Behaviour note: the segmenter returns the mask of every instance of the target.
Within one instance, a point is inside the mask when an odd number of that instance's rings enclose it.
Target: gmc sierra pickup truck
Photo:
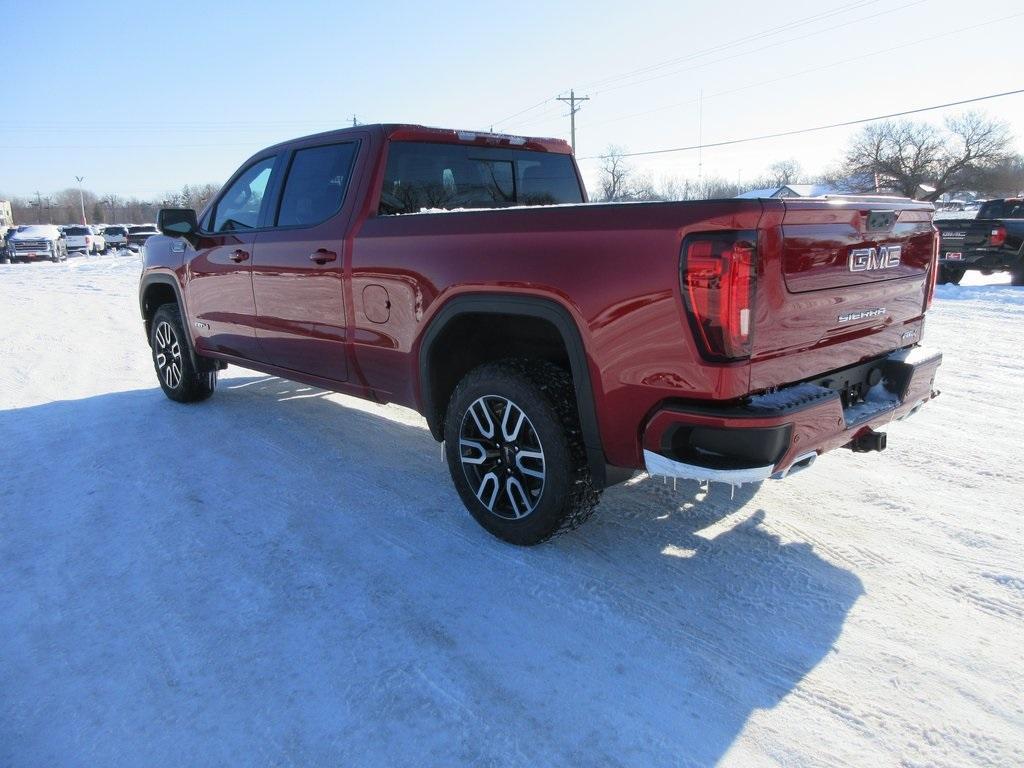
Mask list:
[[[536,544],[587,519],[604,488],[642,469],[657,475],[739,484],[787,476],[830,449],[882,450],[885,424],[913,413],[932,397],[941,356],[920,346],[924,318],[934,292],[937,241],[930,204],[891,198],[856,198],[589,204],[572,152],[564,141],[396,125],[375,125],[319,134],[270,147],[247,160],[205,210],[165,209],[146,248],[139,299],[159,385],[170,399],[197,402],[213,394],[219,370],[229,363],[380,402],[394,402],[418,409],[444,450],[454,486],[471,514],[487,530],[512,544]]]
[[[997,271],[1010,271],[1012,285],[1024,287],[1024,198],[991,199],[981,204],[975,219],[936,219],[935,223],[940,232],[939,283],[959,283],[968,269],[980,270],[986,273]]]

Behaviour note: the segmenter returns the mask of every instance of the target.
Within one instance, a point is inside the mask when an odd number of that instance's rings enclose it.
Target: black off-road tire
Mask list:
[[[1020,265],[1010,271],[1011,285],[1019,287],[1024,286],[1024,265]]]
[[[509,359],[480,366],[470,371],[456,387],[450,399],[444,423],[445,452],[453,482],[466,507],[481,526],[500,539],[521,546],[537,545],[560,533],[576,528],[589,518],[599,502],[601,492],[594,487],[586,458],[571,375],[548,361]],[[469,410],[478,401],[490,403],[502,413],[511,406],[526,416],[520,434],[521,442],[528,439],[542,448],[544,476],[540,490],[531,490],[532,509],[522,516],[512,519],[489,508],[477,493],[486,486],[476,483],[483,470],[463,462],[464,457],[474,458],[485,455],[462,443],[463,436],[481,440],[480,433],[469,434],[464,429],[476,429]],[[506,459],[503,467],[495,466],[494,472],[508,472],[509,478],[518,476],[524,486],[537,480],[518,473],[524,467],[511,451],[519,451],[516,441],[505,440],[500,414],[495,417],[496,447],[490,452],[497,456],[512,456],[513,462]],[[498,485],[497,493],[508,494],[495,501],[486,489],[481,496],[489,499],[496,511],[504,502],[516,507],[513,490],[507,485]],[[513,405],[503,407],[502,400]],[[530,462],[535,471],[539,464]]]
[[[215,391],[217,380],[217,371],[198,371],[193,363],[189,348],[189,338],[184,328],[177,304],[169,303],[160,306],[154,314],[150,329],[150,343],[155,370],[162,390],[169,399],[184,403],[198,402],[208,399]]]

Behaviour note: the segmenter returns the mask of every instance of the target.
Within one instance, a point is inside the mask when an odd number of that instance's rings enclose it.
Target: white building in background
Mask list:
[[[0,200],[0,230],[5,230],[14,225],[12,207],[10,201]]]

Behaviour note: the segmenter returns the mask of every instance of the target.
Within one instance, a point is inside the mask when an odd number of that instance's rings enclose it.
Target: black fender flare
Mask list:
[[[212,371],[220,367],[215,360],[200,357],[197,353],[193,342],[191,330],[188,326],[188,316],[186,307],[178,280],[172,275],[159,272],[152,272],[143,276],[140,282],[139,293],[140,312],[145,322],[147,344],[150,344],[149,324],[146,320],[146,308],[145,295],[148,288],[155,284],[169,285],[174,292],[184,326],[189,357],[196,371]]]
[[[605,486],[606,460],[601,439],[586,350],[578,326],[569,311],[556,301],[539,297],[515,294],[487,294],[461,294],[448,300],[432,318],[420,339],[418,359],[421,410],[426,418],[432,435],[439,441],[443,439],[443,421],[439,418],[440,404],[435,402],[430,383],[429,368],[433,345],[449,323],[461,315],[470,314],[493,314],[526,316],[547,321],[558,331],[567,351],[573,380],[583,439],[594,484],[599,488]]]

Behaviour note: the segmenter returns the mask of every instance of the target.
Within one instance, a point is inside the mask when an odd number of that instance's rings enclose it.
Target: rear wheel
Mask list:
[[[940,265],[938,277],[938,284],[945,284],[950,283],[958,285],[964,276],[966,270],[963,268],[959,268]]]
[[[180,312],[176,304],[164,304],[157,309],[151,323],[151,344],[154,366],[161,387],[167,397],[178,402],[198,402],[209,398],[215,390],[217,379],[217,371],[202,372],[197,370],[193,363],[188,346],[188,339],[181,320]]]
[[[563,370],[547,362],[512,359],[480,366],[469,373],[454,390],[445,419],[446,456],[453,482],[466,507],[480,525],[497,537],[517,545],[536,545],[563,531],[578,527],[593,513],[601,494],[593,486],[582,439],[571,377]]]

